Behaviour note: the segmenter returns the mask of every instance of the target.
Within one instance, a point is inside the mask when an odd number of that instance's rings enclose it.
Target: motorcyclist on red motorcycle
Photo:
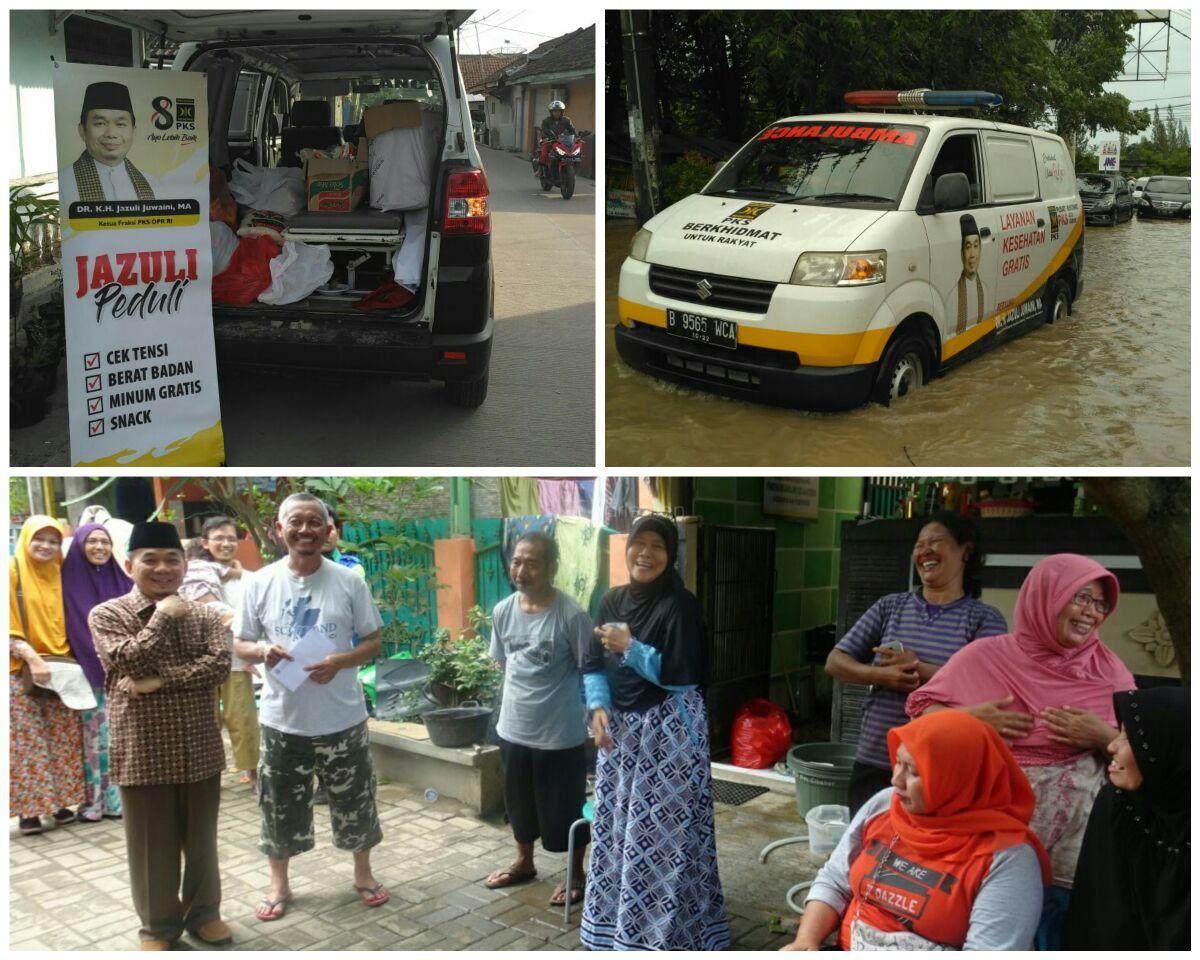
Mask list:
[[[576,129],[572,122],[565,114],[565,104],[560,100],[553,100],[548,107],[548,114],[541,123],[540,128],[541,139],[539,145],[538,162],[548,169],[550,165],[550,146],[561,133],[577,134]]]

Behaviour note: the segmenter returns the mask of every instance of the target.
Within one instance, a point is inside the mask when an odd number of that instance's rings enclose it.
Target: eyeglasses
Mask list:
[[[1073,603],[1082,608],[1092,607],[1096,613],[1102,616],[1106,616],[1110,610],[1110,606],[1106,599],[1101,597],[1097,597],[1085,591],[1080,591],[1073,598]]]

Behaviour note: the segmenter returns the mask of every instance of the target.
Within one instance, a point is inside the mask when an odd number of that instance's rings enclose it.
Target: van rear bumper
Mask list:
[[[283,368],[360,375],[384,375],[414,380],[467,381],[480,379],[487,373],[494,332],[493,318],[489,315],[480,331],[468,333],[431,334],[424,326],[410,322],[357,320],[353,322],[319,319],[306,312],[302,321],[293,322],[286,315],[287,307],[274,307],[269,314],[214,306],[214,328],[218,366]],[[446,353],[463,354],[463,358],[446,358]]]
[[[619,355],[630,367],[655,377],[690,387],[751,402],[816,411],[838,411],[852,409],[867,402],[876,377],[877,363],[835,367],[824,367],[772,364],[759,355],[749,356],[676,337],[655,326],[636,322],[632,328],[619,324],[615,327],[615,339]]]

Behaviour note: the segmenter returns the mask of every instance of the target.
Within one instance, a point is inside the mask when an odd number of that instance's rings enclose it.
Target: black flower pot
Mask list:
[[[47,394],[43,384],[39,383],[19,392],[10,389],[10,428],[14,429],[32,426],[44,419],[46,411],[46,404]]]

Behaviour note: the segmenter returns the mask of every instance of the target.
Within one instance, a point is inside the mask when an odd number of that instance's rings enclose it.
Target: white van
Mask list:
[[[1065,141],[1051,133],[977,119],[882,112],[889,108],[954,108],[998,104],[999,96],[980,92],[872,91],[847,95],[846,102],[880,111],[785,118],[765,128],[720,169],[704,189],[657,214],[636,234],[620,275],[616,343],[622,359],[635,368],[660,378],[751,401],[820,410],[849,409],[872,399],[885,404],[989,347],[1065,316],[1082,290],[1084,218]]]

